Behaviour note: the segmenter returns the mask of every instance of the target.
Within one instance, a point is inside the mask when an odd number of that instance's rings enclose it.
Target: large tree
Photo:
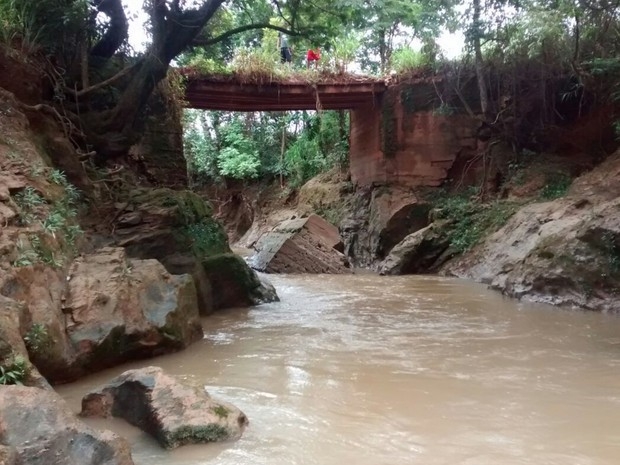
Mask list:
[[[284,1],[262,2],[262,8],[272,16],[281,16],[280,25],[271,24],[266,16],[246,15],[244,23],[214,35],[210,29],[211,22],[219,24],[217,15],[226,0],[185,1],[181,0],[146,0],[143,6],[149,17],[148,26],[151,40],[145,51],[138,56],[123,60],[121,52],[126,45],[128,30],[127,14],[120,0],[89,0],[90,32],[77,47],[83,51],[72,55],[72,62],[63,64],[71,71],[65,79],[65,106],[82,129],[88,143],[100,159],[124,155],[139,136],[140,123],[147,103],[157,84],[165,78],[172,60],[192,46],[208,47],[222,42],[234,35],[263,28],[273,28],[294,34],[303,27],[299,20],[304,16],[300,1]],[[238,0],[233,6],[238,12],[249,7],[244,0]],[[97,82],[92,82],[88,77],[94,75],[105,76]],[[80,4],[84,0],[65,0],[67,4]],[[115,92],[108,92],[103,99],[101,93],[113,87]],[[243,14],[237,14],[237,18],[243,18]]]

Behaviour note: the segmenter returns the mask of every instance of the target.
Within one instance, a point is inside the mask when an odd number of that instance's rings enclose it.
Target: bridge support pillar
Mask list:
[[[382,116],[380,99],[376,98],[374,102],[357,108],[351,111],[350,122],[350,165],[351,179],[353,183],[363,185],[387,181],[384,156],[382,149]]]

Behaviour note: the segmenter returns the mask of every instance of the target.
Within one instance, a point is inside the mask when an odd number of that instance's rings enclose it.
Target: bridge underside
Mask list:
[[[198,109],[232,111],[278,111],[301,110],[330,110],[353,109],[364,106],[373,105],[385,90],[385,83],[373,81],[325,84],[288,83],[242,84],[235,82],[220,82],[194,78],[188,80],[186,91],[186,98],[189,107]]]

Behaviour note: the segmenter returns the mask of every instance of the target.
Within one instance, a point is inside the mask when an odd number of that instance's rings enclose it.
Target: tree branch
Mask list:
[[[99,89],[108,85],[119,79],[127,74],[132,70],[136,68],[136,64],[125,68],[113,76],[105,80],[86,88],[84,88],[79,91],[69,88],[65,88],[65,92],[70,94],[75,97],[80,97],[86,94]]]
[[[128,23],[121,0],[93,0],[92,3],[97,9],[97,11],[106,14],[110,19],[110,23],[108,28],[99,42],[95,44],[90,53],[91,56],[106,58],[111,58],[118,49],[128,37]]]
[[[233,35],[250,30],[259,29],[271,29],[293,36],[299,35],[298,33],[269,23],[257,23],[242,26],[228,31],[214,38],[206,39],[197,38],[192,42],[191,46],[211,46],[224,40]]]

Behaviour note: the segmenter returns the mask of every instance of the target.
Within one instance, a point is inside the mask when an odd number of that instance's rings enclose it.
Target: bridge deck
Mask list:
[[[234,111],[273,111],[331,109],[353,109],[360,106],[371,103],[385,91],[386,85],[383,81],[375,80],[371,78],[354,80],[346,82],[320,82],[315,84],[295,82],[273,82],[262,84],[236,82],[232,80],[218,80],[207,77],[193,76],[188,76],[186,91],[186,98],[189,107],[200,109]]]

